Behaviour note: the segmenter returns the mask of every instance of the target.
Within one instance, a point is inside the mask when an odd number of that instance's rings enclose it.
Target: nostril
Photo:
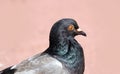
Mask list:
[[[78,31],[83,31],[80,29],[80,28],[76,30]]]

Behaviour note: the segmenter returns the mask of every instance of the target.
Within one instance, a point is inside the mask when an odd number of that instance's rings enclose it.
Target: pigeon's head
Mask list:
[[[50,37],[54,38],[54,40],[57,36],[58,38],[61,37],[73,37],[73,38],[77,35],[87,36],[86,35],[86,33],[80,29],[77,23],[74,19],[66,18],[67,19],[62,19],[56,22],[53,26],[50,33]]]

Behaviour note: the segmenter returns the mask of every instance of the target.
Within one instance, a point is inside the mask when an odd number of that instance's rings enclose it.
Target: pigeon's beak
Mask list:
[[[77,29],[76,31],[76,35],[78,35],[87,36],[85,32],[80,29]]]

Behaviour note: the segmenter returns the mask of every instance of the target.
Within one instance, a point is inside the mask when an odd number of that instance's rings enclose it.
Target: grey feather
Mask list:
[[[42,55],[42,56],[39,54],[38,54],[34,56],[30,58],[29,58],[26,60],[17,65],[14,66],[10,69],[16,69],[18,70],[14,73],[17,74],[70,74],[67,69],[63,66],[61,62],[60,62],[54,58],[47,54]]]

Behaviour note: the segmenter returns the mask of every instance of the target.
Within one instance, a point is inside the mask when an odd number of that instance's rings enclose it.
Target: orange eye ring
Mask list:
[[[69,25],[68,27],[68,31],[70,31],[74,30],[74,26],[73,25]]]

